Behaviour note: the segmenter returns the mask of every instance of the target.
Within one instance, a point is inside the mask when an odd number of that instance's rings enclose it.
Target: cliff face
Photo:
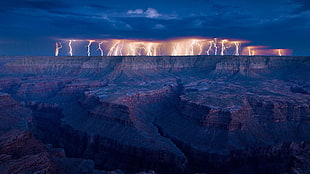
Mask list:
[[[162,173],[192,173],[197,172],[220,173],[276,173],[309,172],[310,112],[310,57],[277,57],[197,56],[190,57],[16,57],[12,58],[0,57],[0,91],[8,93],[2,95],[3,100],[0,100],[0,108],[15,107],[9,113],[17,112],[24,113],[25,108],[33,114],[30,118],[34,136],[47,144],[62,148],[69,157],[92,159],[96,168],[110,170],[120,169],[128,173],[132,173],[144,170],[152,170]]]
[[[1,121],[0,130],[0,168],[1,172],[6,174],[11,173],[30,173],[41,172],[56,173],[56,169],[54,163],[49,158],[48,153],[44,151],[44,145],[39,142],[31,135],[29,128],[32,122],[31,114],[31,110],[23,107],[8,94],[6,93],[0,93],[0,123]]]

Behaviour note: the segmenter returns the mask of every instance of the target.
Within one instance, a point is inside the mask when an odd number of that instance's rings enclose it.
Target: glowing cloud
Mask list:
[[[161,16],[161,14],[159,14],[157,10],[153,8],[149,8],[145,11],[142,9],[140,9],[130,10],[126,13],[132,16],[142,17],[151,18],[156,18]]]

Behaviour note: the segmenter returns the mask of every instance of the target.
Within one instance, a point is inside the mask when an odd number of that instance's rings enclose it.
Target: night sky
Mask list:
[[[251,45],[265,45],[271,48],[285,48],[293,50],[293,55],[310,55],[310,0],[256,0],[252,1],[246,0],[181,0],[175,1],[167,0],[71,0],[0,0],[0,55],[54,55],[55,42],[62,39],[101,39],[110,38],[133,39],[167,39],[175,37],[194,36],[228,38],[233,38],[252,41]]]

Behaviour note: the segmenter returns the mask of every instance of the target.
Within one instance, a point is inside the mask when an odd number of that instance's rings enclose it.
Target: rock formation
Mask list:
[[[0,116],[1,122],[0,169],[9,173],[24,171],[45,171],[49,173],[73,172],[78,173],[132,173],[188,173],[306,173],[310,171],[310,57],[212,56],[150,57],[128,57],[11,57],[0,57]]]

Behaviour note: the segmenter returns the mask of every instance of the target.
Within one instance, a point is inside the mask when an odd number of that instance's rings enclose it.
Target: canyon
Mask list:
[[[225,173],[229,174],[244,173],[287,173],[305,174],[310,172],[310,57],[276,56],[160,56],[88,57],[0,56],[0,171],[7,173],[114,173],[209,173]]]

